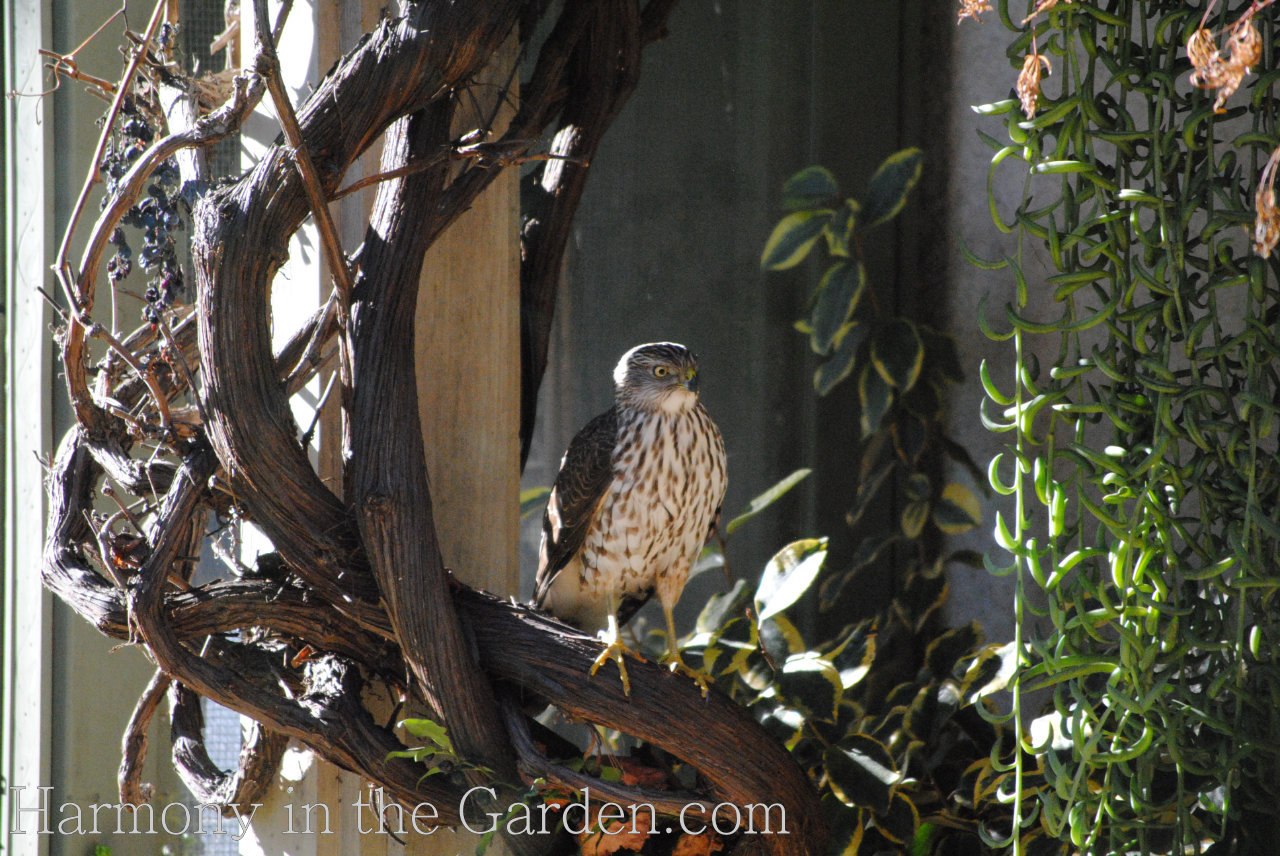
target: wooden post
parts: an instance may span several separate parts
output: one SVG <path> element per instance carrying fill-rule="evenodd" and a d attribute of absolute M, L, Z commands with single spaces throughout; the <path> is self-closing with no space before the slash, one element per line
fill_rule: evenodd
<path fill-rule="evenodd" d="M 424 263 L 416 320 L 419 403 L 435 516 L 445 563 L 467 584 L 502 594 L 518 594 L 519 395 L 519 194 L 517 170 L 508 168 L 434 245 Z M 507 65 L 516 59 L 515 40 L 510 41 L 496 64 L 478 82 L 500 87 L 507 81 Z M 464 103 L 455 122 L 455 130 L 462 134 L 486 120 Z M 508 120 L 513 111 L 509 105 L 500 113 L 499 124 Z"/>
<path fill-rule="evenodd" d="M 519 190 L 517 169 L 507 169 L 435 244 L 425 258 L 415 321 L 418 394 L 421 424 L 437 530 L 444 562 L 464 583 L 500 594 L 519 594 L 518 536 L 520 365 L 519 298 Z M 410 838 L 406 852 L 415 856 L 445 856 L 474 850 L 477 835 L 441 831 L 431 836 Z M 513 37 L 477 82 L 493 84 L 495 93 L 505 85 L 518 51 Z M 459 135 L 482 126 L 494 104 L 480 96 L 481 117 L 466 100 L 459 108 L 453 131 Z M 513 102 L 499 110 L 496 134 L 515 111 Z M 496 839 L 489 852 L 502 853 L 501 843 Z"/>

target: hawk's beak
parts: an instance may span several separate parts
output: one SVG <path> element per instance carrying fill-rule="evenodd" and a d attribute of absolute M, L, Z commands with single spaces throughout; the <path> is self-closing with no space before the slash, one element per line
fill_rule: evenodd
<path fill-rule="evenodd" d="M 680 384 L 682 387 L 696 394 L 699 388 L 699 383 L 697 375 L 692 369 L 687 374 L 684 382 Z"/>

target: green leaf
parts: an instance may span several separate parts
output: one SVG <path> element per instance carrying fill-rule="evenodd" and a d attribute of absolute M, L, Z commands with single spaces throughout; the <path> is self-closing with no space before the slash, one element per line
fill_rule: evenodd
<path fill-rule="evenodd" d="M 998 115 L 1011 112 L 1019 103 L 1017 99 L 1008 99 L 1000 101 L 981 105 L 977 105 L 970 107 L 973 111 L 981 115 Z"/>
<path fill-rule="evenodd" d="M 876 370 L 886 382 L 903 391 L 909 390 L 920 376 L 924 354 L 923 344 L 915 326 L 909 319 L 895 318 L 877 331 L 871 347 L 871 360 Z"/>
<path fill-rule="evenodd" d="M 993 644 L 986 645 L 969 664 L 967 668 L 961 684 L 961 692 L 967 702 L 971 704 L 986 696 L 1004 689 L 1014 675 L 1018 658 L 1017 651 L 1013 642 L 1009 642 L 1003 645 Z"/>
<path fill-rule="evenodd" d="M 811 318 L 812 336 L 812 345 L 815 352 L 825 355 L 830 350 L 842 328 L 855 311 L 866 286 L 865 268 L 860 261 L 850 261 L 842 259 L 829 267 L 821 278 Z"/>
<path fill-rule="evenodd" d="M 943 829 L 940 825 L 929 822 L 919 824 L 910 848 L 910 856 L 930 856 L 934 851 L 934 845 L 944 834 Z"/>
<path fill-rule="evenodd" d="M 712 541 L 703 548 L 690 571 L 689 577 L 691 578 L 708 571 L 724 567 L 725 563 L 724 556 L 719 543 Z"/>
<path fill-rule="evenodd" d="M 845 325 L 837 335 L 835 350 L 831 357 L 816 370 L 814 377 L 814 388 L 820 396 L 825 396 L 851 373 L 861 346 L 868 336 L 869 324 L 857 321 L 852 321 Z"/>
<path fill-rule="evenodd" d="M 837 707 L 843 690 L 839 673 L 831 661 L 811 650 L 788 657 L 782 667 L 778 682 L 784 697 L 796 707 L 807 712 L 814 718 L 832 723 L 835 719 Z"/>
<path fill-rule="evenodd" d="M 865 806 L 882 813 L 889 810 L 892 790 L 902 779 L 888 750 L 883 744 L 866 734 L 856 733 L 843 738 L 839 745 L 829 747 L 823 756 L 833 793 L 845 804 L 852 807 Z"/>
<path fill-rule="evenodd" d="M 967 487 L 957 483 L 949 483 L 944 488 L 940 499 L 934 508 L 933 515 L 934 522 L 940 530 L 949 535 L 956 535 L 971 530 L 982 523 L 981 507 L 976 497 Z"/>
<path fill-rule="evenodd" d="M 822 807 L 829 826 L 831 844 L 828 850 L 828 856 L 858 856 L 865 830 L 866 822 L 864 818 L 865 810 L 848 807 L 830 793 L 824 793 L 822 797 Z"/>
<path fill-rule="evenodd" d="M 929 371 L 949 381 L 959 383 L 964 381 L 965 377 L 954 337 L 926 326 L 917 328 L 928 356 Z"/>
<path fill-rule="evenodd" d="M 696 633 L 709 633 L 718 629 L 731 617 L 739 614 L 748 597 L 746 590 L 746 581 L 739 578 L 729 592 L 712 595 L 698 616 L 696 623 Z"/>
<path fill-rule="evenodd" d="M 401 721 L 399 725 L 413 736 L 431 741 L 436 746 L 446 753 L 454 754 L 454 749 L 450 738 L 445 727 L 429 719 L 421 718 L 409 718 Z"/>
<path fill-rule="evenodd" d="M 520 491 L 519 497 L 519 513 L 522 520 L 544 507 L 552 488 L 544 486 L 539 486 Z"/>
<path fill-rule="evenodd" d="M 438 752 L 425 752 L 420 749 L 414 749 L 410 750 L 397 750 L 387 753 L 386 758 L 388 760 L 396 758 L 403 758 L 421 762 L 425 757 L 429 757 L 433 754 L 441 754 Z"/>
<path fill-rule="evenodd" d="M 861 432 L 864 439 L 878 430 L 881 422 L 892 404 L 893 390 L 869 364 L 863 367 L 858 384 L 861 412 L 860 416 Z"/>
<path fill-rule="evenodd" d="M 728 523 L 725 529 L 726 536 L 731 535 L 743 523 L 766 509 L 792 489 L 796 485 L 810 475 L 813 470 L 806 468 L 802 468 L 794 471 L 765 491 L 752 499 L 741 513 Z"/>
<path fill-rule="evenodd" d="M 950 629 L 930 642 L 925 653 L 925 665 L 935 679 L 943 680 L 951 676 L 957 662 L 982 641 L 982 633 L 980 628 L 975 622 Z"/>
<path fill-rule="evenodd" d="M 843 205 L 833 214 L 824 230 L 824 235 L 827 241 L 828 252 L 833 256 L 850 257 L 850 244 L 852 240 L 857 222 L 860 207 L 856 200 L 847 199 Z"/>
<path fill-rule="evenodd" d="M 753 656 L 758 656 L 760 641 L 757 625 L 751 621 L 734 616 L 728 618 L 720 629 L 713 634 L 708 642 L 703 654 L 703 669 L 709 673 L 718 675 L 745 670 Z M 727 661 L 720 662 L 721 654 L 729 653 Z"/>
<path fill-rule="evenodd" d="M 821 235 L 832 212 L 829 208 L 799 211 L 788 215 L 777 224 L 766 242 L 761 258 L 761 268 L 768 270 L 783 270 L 793 267 L 801 262 Z"/>
<path fill-rule="evenodd" d="M 908 477 L 904 486 L 905 494 L 909 500 L 916 501 L 927 500 L 932 493 L 932 482 L 925 473 L 915 472 Z"/>
<path fill-rule="evenodd" d="M 795 540 L 772 557 L 763 572 L 755 594 L 755 601 L 758 624 L 787 609 L 803 596 L 819 573 L 827 555 L 827 538 Z"/>
<path fill-rule="evenodd" d="M 1049 174 L 1070 173 L 1089 172 L 1094 170 L 1094 165 L 1086 162 L 1070 160 L 1061 160 L 1059 161 L 1047 161 L 1039 163 L 1032 167 L 1032 171 L 1039 174 Z"/>
<path fill-rule="evenodd" d="M 915 806 L 903 791 L 895 791 L 892 795 L 890 806 L 886 811 L 873 813 L 873 825 L 888 839 L 896 844 L 903 845 L 914 840 L 919 823 L 919 813 Z"/>
<path fill-rule="evenodd" d="M 940 422 L 944 416 L 945 408 L 944 399 L 941 391 L 936 384 L 923 378 L 902 398 L 902 405 L 910 413 L 918 417 L 923 423 Z"/>
<path fill-rule="evenodd" d="M 838 184 L 833 174 L 823 166 L 813 165 L 801 170 L 786 180 L 783 187 L 782 205 L 786 210 L 793 211 L 824 206 L 840 193 Z"/>
<path fill-rule="evenodd" d="M 922 152 L 917 148 L 909 148 L 893 154 L 880 165 L 870 180 L 868 191 L 862 203 L 862 230 L 870 228 L 895 217 L 905 204 L 907 195 L 918 181 L 922 170 Z"/>
<path fill-rule="evenodd" d="M 771 616 L 759 624 L 759 643 L 775 662 L 784 662 L 788 657 L 806 650 L 806 644 L 799 630 L 782 614 Z"/>
<path fill-rule="evenodd" d="M 769 734 L 780 743 L 788 746 L 797 738 L 800 731 L 804 726 L 805 718 L 801 712 L 780 705 L 760 719 L 760 723 Z"/>
<path fill-rule="evenodd" d="M 868 622 L 852 630 L 838 648 L 829 655 L 839 672 L 842 685 L 847 690 L 859 684 L 869 673 L 876 656 L 876 636 L 874 632 L 868 632 Z"/>
<path fill-rule="evenodd" d="M 909 539 L 914 539 L 919 537 L 929 516 L 930 504 L 926 501 L 913 501 L 906 504 L 902 511 L 900 524 L 904 535 Z"/>
<path fill-rule="evenodd" d="M 486 856 L 498 829 L 501 828 L 498 823 L 493 824 L 482 834 L 477 842 L 474 852 L 474 856 Z"/>
<path fill-rule="evenodd" d="M 855 552 L 849 568 L 846 572 L 828 577 L 819 588 L 819 597 L 824 611 L 830 605 L 839 602 L 845 586 L 859 578 L 858 573 L 873 564 L 886 549 L 899 541 L 901 536 L 895 529 L 884 535 L 871 535 L 863 538 Z"/>

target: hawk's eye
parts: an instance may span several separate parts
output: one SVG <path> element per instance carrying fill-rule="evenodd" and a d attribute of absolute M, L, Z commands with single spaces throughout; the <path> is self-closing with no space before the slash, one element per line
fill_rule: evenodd
<path fill-rule="evenodd" d="M 664 366 L 658 366 L 654 368 L 654 375 L 659 378 L 663 378 L 667 376 L 670 372 L 668 368 Z"/>

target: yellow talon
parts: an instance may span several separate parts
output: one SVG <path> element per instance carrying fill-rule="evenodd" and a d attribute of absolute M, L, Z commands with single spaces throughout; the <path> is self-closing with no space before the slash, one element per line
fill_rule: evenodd
<path fill-rule="evenodd" d="M 683 674 L 693 679 L 700 689 L 704 699 L 708 696 L 709 686 L 708 677 L 703 673 L 687 665 L 677 652 L 669 652 L 661 661 L 673 673 Z"/>
<path fill-rule="evenodd" d="M 629 697 L 629 680 L 624 661 L 624 654 L 630 651 L 621 640 L 616 615 L 611 611 L 609 615 L 609 622 L 605 638 L 606 646 L 596 658 L 589 671 L 589 675 L 593 677 L 598 669 L 610 660 L 616 661 L 618 667 L 621 681 L 625 695 Z"/>
<path fill-rule="evenodd" d="M 685 675 L 692 678 L 700 688 L 703 699 L 708 696 L 709 682 L 705 674 L 688 666 L 681 657 L 678 646 L 678 638 L 675 628 L 672 610 L 664 604 L 663 609 L 666 618 L 668 637 L 668 653 L 661 659 L 661 663 L 666 664 L 671 672 Z"/>
<path fill-rule="evenodd" d="M 628 650 L 620 640 L 607 645 L 594 661 L 589 671 L 590 676 L 594 676 L 597 670 L 610 660 L 616 661 L 619 671 L 621 680 L 625 695 L 629 696 L 629 680 L 623 657 L 624 653 Z"/>

